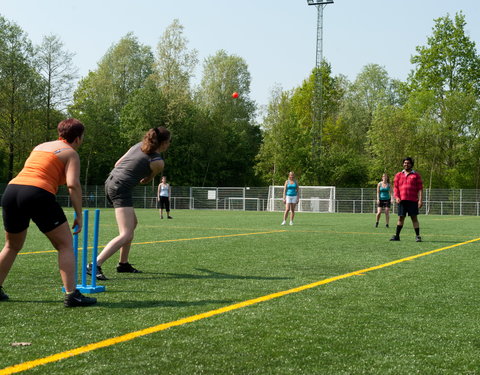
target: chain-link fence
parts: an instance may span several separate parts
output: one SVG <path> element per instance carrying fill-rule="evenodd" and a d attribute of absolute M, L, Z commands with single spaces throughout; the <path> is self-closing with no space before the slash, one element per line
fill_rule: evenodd
<path fill-rule="evenodd" d="M 172 186 L 172 195 L 170 201 L 172 210 L 179 209 L 201 209 L 263 211 L 267 210 L 268 204 L 268 193 L 269 187 L 184 187 Z M 470 189 L 425 189 L 424 194 L 424 205 L 420 211 L 421 214 L 449 215 L 467 215 L 480 216 L 480 190 Z M 341 213 L 376 213 L 376 188 L 336 188 L 334 203 L 334 212 Z M 83 186 L 83 206 L 93 208 L 105 208 L 111 206 L 106 198 L 103 186 Z M 134 207 L 139 208 L 156 208 L 156 190 L 150 186 L 138 186 L 133 190 Z M 65 207 L 70 207 L 71 203 L 66 187 L 61 186 L 57 195 L 58 202 Z M 0 184 L 0 195 L 2 194 L 7 184 Z M 396 211 L 396 205 L 392 205 L 392 212 Z"/>

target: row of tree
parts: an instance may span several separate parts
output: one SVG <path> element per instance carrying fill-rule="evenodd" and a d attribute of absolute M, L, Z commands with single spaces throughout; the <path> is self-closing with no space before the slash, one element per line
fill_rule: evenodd
<path fill-rule="evenodd" d="M 20 168 L 34 145 L 55 136 L 56 123 L 67 115 L 79 118 L 87 127 L 85 141 L 80 151 L 82 162 L 82 181 L 86 184 L 101 184 L 116 161 L 131 145 L 139 141 L 147 129 L 163 124 L 173 132 L 173 142 L 166 156 L 166 173 L 173 184 L 201 186 L 236 186 L 283 184 L 289 170 L 295 171 L 303 185 L 333 185 L 341 187 L 369 186 L 379 180 L 382 173 L 398 171 L 403 156 L 412 156 L 428 187 L 479 188 L 480 178 L 480 60 L 474 43 L 465 33 L 465 16 L 460 13 L 437 19 L 425 46 L 418 47 L 412 59 L 413 69 L 405 82 L 391 79 L 384 68 L 375 64 L 367 65 L 352 83 L 343 75 L 333 76 L 330 65 L 325 62 L 298 87 L 291 90 L 275 89 L 260 124 L 256 121 L 257 106 L 249 97 L 251 77 L 245 60 L 222 50 L 204 60 L 202 77 L 197 86 L 192 84 L 192 73 L 198 64 L 197 51 L 188 48 L 182 25 L 176 20 L 166 29 L 154 51 L 151 47 L 140 44 L 135 36 L 129 33 L 106 52 L 96 68 L 74 86 L 77 75 L 72 58 L 57 36 L 46 36 L 40 46 L 33 46 L 20 27 L 0 16 L 0 181 L 8 181 Z M 321 129 L 317 129 L 313 105 L 318 88 L 315 82 L 321 82 Z M 320 147 L 312 147 L 314 134 L 320 137 Z M 241 94 L 236 100 L 230 96 L 235 90 Z"/>

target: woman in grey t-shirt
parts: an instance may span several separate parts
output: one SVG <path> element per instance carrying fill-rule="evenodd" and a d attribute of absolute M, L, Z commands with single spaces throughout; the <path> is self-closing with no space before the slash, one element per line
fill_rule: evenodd
<path fill-rule="evenodd" d="M 114 206 L 116 219 L 120 234 L 109 242 L 97 258 L 97 279 L 106 280 L 101 267 L 105 261 L 120 249 L 120 259 L 117 268 L 117 272 L 123 272 L 136 273 L 140 272 L 128 262 L 128 258 L 131 244 L 138 221 L 134 211 L 132 194 L 133 188 L 139 184 L 146 184 L 152 181 L 155 176 L 164 170 L 164 161 L 160 154 L 168 149 L 171 139 L 170 132 L 164 127 L 152 128 L 145 134 L 143 141 L 131 147 L 116 163 L 105 183 L 105 187 L 107 198 Z M 87 269 L 91 274 L 91 264 Z"/>

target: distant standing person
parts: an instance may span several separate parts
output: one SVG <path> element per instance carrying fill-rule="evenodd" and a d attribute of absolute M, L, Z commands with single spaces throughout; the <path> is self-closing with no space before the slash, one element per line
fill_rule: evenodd
<path fill-rule="evenodd" d="M 77 235 L 82 229 L 82 191 L 80 183 L 80 160 L 77 150 L 83 142 L 84 126 L 81 122 L 73 118 L 69 118 L 59 123 L 57 128 L 59 140 L 42 143 L 36 146 L 28 157 L 23 168 L 15 178 L 10 181 L 2 197 L 2 207 L 5 232 L 5 244 L 0 254 L 0 301 L 9 299 L 8 295 L 4 291 L 2 285 L 25 242 L 29 225 L 31 219 L 50 241 L 57 251 L 59 270 L 65 290 L 64 303 L 65 307 L 87 306 L 96 303 L 97 299 L 84 296 L 76 289 L 75 264 L 72 233 L 63 210 L 56 200 L 55 196 L 60 185 L 66 184 L 68 191 L 76 216 L 73 222 L 73 227 Z M 34 280 L 30 277 L 30 287 L 35 286 Z"/>
<path fill-rule="evenodd" d="M 295 209 L 298 202 L 298 193 L 299 187 L 298 183 L 295 178 L 294 172 L 289 172 L 288 178 L 284 184 L 283 197 L 283 201 L 285 205 L 285 211 L 283 216 L 283 220 L 281 225 L 285 225 L 288 217 L 290 211 L 290 225 L 293 225 L 293 221 L 295 216 Z"/>
<path fill-rule="evenodd" d="M 150 129 L 145 135 L 142 141 L 131 147 L 116 163 L 105 183 L 106 198 L 114 205 L 116 220 L 120 234 L 109 242 L 97 258 L 97 280 L 107 280 L 102 270 L 102 264 L 120 249 L 120 259 L 116 269 L 119 273 L 139 273 L 128 261 L 128 257 L 136 226 L 138 222 L 133 206 L 133 188 L 139 184 L 146 184 L 152 181 L 155 176 L 164 170 L 164 161 L 160 153 L 165 151 L 170 147 L 171 138 L 169 130 L 162 126 L 157 128 Z M 91 274 L 92 265 L 88 264 L 88 273 Z"/>
<path fill-rule="evenodd" d="M 389 177 L 387 173 L 382 174 L 382 180 L 377 185 L 377 207 L 376 222 L 375 227 L 378 227 L 380 218 L 381 217 L 382 209 L 384 209 L 385 213 L 386 227 L 389 228 L 389 217 L 391 204 L 392 198 L 393 200 L 392 188 L 390 184 Z"/>
<path fill-rule="evenodd" d="M 398 219 L 396 233 L 390 240 L 393 241 L 400 241 L 400 233 L 403 227 L 406 215 L 408 214 L 411 218 L 416 235 L 416 242 L 421 242 L 419 223 L 417 217 L 419 213 L 419 209 L 423 206 L 423 185 L 421 177 L 418 173 L 413 170 L 414 162 L 412 158 L 408 157 L 403 160 L 403 170 L 395 175 L 394 182 L 394 196 L 398 205 Z"/>
<path fill-rule="evenodd" d="M 170 215 L 170 205 L 171 187 L 169 183 L 167 183 L 167 179 L 166 176 L 162 176 L 161 182 L 158 187 L 157 196 L 159 209 L 160 211 L 160 216 L 162 220 L 163 218 L 163 209 L 165 209 L 167 214 L 167 219 L 173 219 Z"/>

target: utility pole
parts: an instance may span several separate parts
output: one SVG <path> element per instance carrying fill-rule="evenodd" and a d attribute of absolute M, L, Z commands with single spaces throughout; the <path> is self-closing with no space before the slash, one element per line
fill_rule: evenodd
<path fill-rule="evenodd" d="M 329 4 L 333 4 L 334 0 L 307 0 L 308 5 L 316 6 L 317 10 L 317 29 L 316 52 L 315 79 L 313 101 L 312 99 L 313 118 L 311 131 L 312 137 L 312 155 L 314 161 L 318 161 L 320 158 L 322 140 L 323 120 L 323 86 L 321 68 L 323 60 L 323 9 Z"/>

